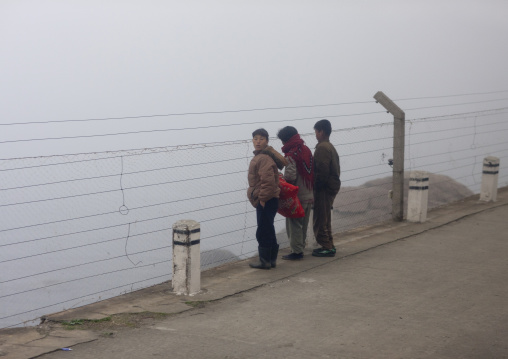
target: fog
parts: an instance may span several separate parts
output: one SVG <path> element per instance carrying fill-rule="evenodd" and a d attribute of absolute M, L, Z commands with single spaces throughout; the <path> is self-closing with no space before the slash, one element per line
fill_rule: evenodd
<path fill-rule="evenodd" d="M 372 97 L 380 89 L 406 111 L 407 169 L 423 169 L 448 175 L 477 192 L 482 158 L 488 154 L 506 157 L 506 113 L 508 109 L 508 40 L 507 3 L 503 1 L 198 1 L 46 1 L 4 0 L 0 2 L 0 248 L 0 280 L 2 284 L 0 326 L 16 326 L 45 314 L 74 307 L 171 279 L 171 224 L 184 217 L 196 219 L 202 226 L 203 267 L 227 260 L 250 257 L 256 252 L 255 217 L 245 197 L 246 171 L 251 155 L 250 133 L 258 127 L 265 127 L 272 136 L 270 143 L 278 150 L 282 144 L 273 137 L 281 126 L 296 126 L 309 146 L 314 148 L 313 123 L 327 117 L 336 131 L 331 139 L 340 152 L 344 187 L 360 186 L 366 181 L 389 177 L 392 170 L 387 161 L 392 155 L 392 118 Z M 276 218 L 277 231 L 284 231 L 284 218 Z M 434 122 L 415 121 L 433 115 Z"/>
<path fill-rule="evenodd" d="M 371 98 L 380 89 L 393 99 L 503 91 L 508 89 L 508 50 L 507 2 L 503 1 L 275 1 L 56 1 L 3 0 L 0 7 L 0 159 L 20 157 L 88 152 L 246 139 L 255 128 L 265 126 L 273 136 L 278 128 L 291 123 L 302 132 L 311 132 L 315 117 L 339 116 L 331 119 L 335 129 L 386 118 L 368 116 L 352 119 L 342 115 L 383 111 Z M 351 103 L 373 103 L 325 107 L 178 116 L 173 114 L 229 111 Z M 256 124 L 180 131 L 176 129 L 256 122 Z M 19 125 L 25 122 L 68 121 L 64 122 Z M 104 136 L 104 134 L 136 132 L 128 135 Z M 305 117 L 312 118 L 305 123 L 292 120 Z M 71 137 L 54 141 L 33 139 Z M 80 120 L 122 118 L 117 120 L 82 121 Z M 128 117 L 161 115 L 174 115 L 124 119 Z M 261 124 L 262 121 L 287 121 Z"/>

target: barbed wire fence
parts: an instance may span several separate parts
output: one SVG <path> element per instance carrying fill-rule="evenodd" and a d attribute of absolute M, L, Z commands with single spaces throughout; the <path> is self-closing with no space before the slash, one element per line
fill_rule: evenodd
<path fill-rule="evenodd" d="M 507 121 L 508 107 L 498 109 L 452 115 L 448 115 L 425 118 L 416 118 L 408 121 L 407 138 L 409 139 L 407 160 L 410 169 L 425 169 L 431 173 L 449 176 L 450 180 L 459 181 L 476 194 L 480 191 L 482 173 L 480 169 L 484 158 L 491 155 L 505 159 L 508 152 L 507 140 L 508 136 L 508 119 Z M 441 154 L 437 151 L 442 145 L 446 146 L 448 161 L 440 161 L 439 158 Z M 507 173 L 500 173 L 500 183 L 506 183 Z M 457 127 L 457 120 L 461 121 Z"/>
<path fill-rule="evenodd" d="M 274 135 L 274 129 L 289 125 L 297 127 L 308 146 L 313 149 L 317 143 L 311 126 L 319 119 L 328 117 L 334 128 L 331 139 L 340 154 L 343 186 L 334 206 L 334 231 L 339 232 L 391 219 L 391 202 L 387 195 L 392 186 L 390 160 L 392 156 L 393 122 L 371 100 L 353 103 L 222 111 L 221 115 L 268 111 L 320 109 L 325 106 L 361 105 L 362 110 L 354 113 L 329 112 L 327 117 L 313 113 L 297 118 L 289 114 L 286 120 L 238 121 L 234 123 L 177 128 L 180 137 L 197 130 L 240 128 L 247 132 L 247 139 L 96 152 L 73 153 L 35 157 L 13 157 L 0 160 L 0 328 L 32 324 L 43 315 L 84 305 L 170 280 L 172 273 L 172 224 L 184 218 L 198 221 L 201 225 L 202 270 L 250 257 L 257 253 L 255 214 L 246 196 L 247 180 L 246 173 L 253 149 L 248 135 L 256 128 L 265 127 Z M 483 157 L 490 155 L 500 157 L 502 165 L 508 156 L 506 106 L 493 107 L 491 103 L 508 100 L 490 98 L 494 93 L 484 93 L 479 100 L 453 103 L 445 102 L 460 95 L 398 100 L 410 102 L 431 101 L 410 110 L 406 126 L 406 170 L 427 170 L 436 176 L 430 184 L 431 188 L 442 188 L 431 207 L 462 198 L 479 190 Z M 72 140 L 93 135 L 73 135 L 2 139 L 0 144 L 17 144 L 46 141 Z M 281 247 L 288 246 L 283 217 L 277 216 L 275 222 Z M 129 135 L 142 136 L 154 130 L 104 132 L 97 137 Z M 499 185 L 508 185 L 507 175 L 500 172 Z M 269 144 L 279 150 L 282 144 L 273 136 Z M 63 121 L 41 121 L 30 125 L 39 126 Z M 114 118 L 82 120 L 86 122 L 118 120 Z M 467 111 L 472 104 L 490 107 Z M 5 126 L 29 126 L 29 123 L 10 123 Z M 199 116 L 216 116 L 217 112 L 202 112 Z M 347 118 L 349 126 L 342 126 L 337 120 Z M 152 116 L 176 116 L 197 115 L 187 113 Z M 443 108 L 452 108 L 451 113 L 443 113 Z M 446 192 L 447 198 L 438 198 Z"/>

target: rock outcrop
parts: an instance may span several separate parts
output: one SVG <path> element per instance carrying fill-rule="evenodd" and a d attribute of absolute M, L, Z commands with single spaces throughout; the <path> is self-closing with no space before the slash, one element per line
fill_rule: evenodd
<path fill-rule="evenodd" d="M 386 177 L 369 181 L 362 185 L 357 187 L 343 187 L 340 191 L 334 203 L 333 218 L 332 228 L 334 232 L 339 232 L 376 223 L 382 221 L 391 219 L 392 203 L 389 197 L 389 192 L 392 188 L 392 177 Z M 447 176 L 434 174 L 429 174 L 429 188 L 428 209 L 432 208 L 463 199 L 464 198 L 473 195 L 473 192 L 463 185 Z M 409 173 L 405 173 L 404 196 L 404 212 L 406 215 L 407 207 L 407 191 L 409 184 Z"/>

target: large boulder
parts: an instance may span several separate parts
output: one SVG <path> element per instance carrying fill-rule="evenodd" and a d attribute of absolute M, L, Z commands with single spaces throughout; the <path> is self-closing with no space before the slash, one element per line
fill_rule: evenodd
<path fill-rule="evenodd" d="M 341 189 L 335 200 L 333 208 L 333 219 L 332 228 L 334 232 L 338 232 L 372 224 L 390 219 L 392 210 L 392 202 L 389 196 L 389 192 L 392 188 L 392 177 L 386 177 L 369 181 L 360 186 L 354 187 L 345 187 Z M 474 194 L 467 187 L 447 176 L 430 173 L 429 176 L 429 185 L 428 208 L 432 208 L 442 205 L 460 200 Z M 405 173 L 404 194 L 404 215 L 407 211 L 407 190 L 409 186 L 409 172 Z"/>

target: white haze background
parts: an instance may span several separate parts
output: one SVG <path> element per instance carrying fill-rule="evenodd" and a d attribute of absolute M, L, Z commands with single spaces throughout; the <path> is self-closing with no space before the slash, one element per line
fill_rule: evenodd
<path fill-rule="evenodd" d="M 149 115 L 370 101 L 379 89 L 394 99 L 506 90 L 508 81 L 508 50 L 508 3 L 502 0 L 478 1 L 360 1 L 124 1 L 2 0 L 0 6 L 0 124 L 111 118 Z M 100 134 L 296 118 L 300 115 L 327 116 L 336 112 L 321 110 L 317 112 L 263 113 L 151 118 L 35 125 L 0 126 L 0 141 Z M 175 144 L 247 139 L 256 125 L 222 128 L 214 130 L 170 131 L 156 133 L 63 140 L 10 142 L 0 144 L 0 158 L 5 158 L 163 146 Z M 339 118 L 334 123 L 334 128 L 358 125 Z M 265 124 L 272 135 L 285 124 Z M 313 132 L 310 121 L 300 132 Z M 358 113 L 366 110 L 344 110 L 340 112 Z M 381 110 L 378 104 L 367 110 Z"/>

